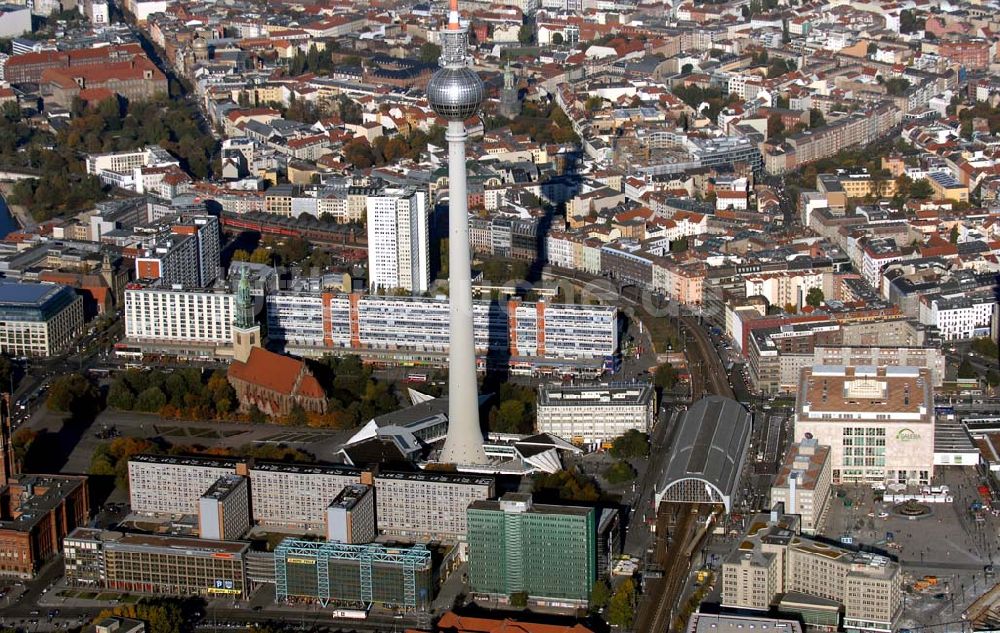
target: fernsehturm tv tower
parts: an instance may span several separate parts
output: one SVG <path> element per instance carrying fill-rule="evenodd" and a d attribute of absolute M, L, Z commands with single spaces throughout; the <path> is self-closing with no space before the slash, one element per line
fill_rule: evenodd
<path fill-rule="evenodd" d="M 476 114 L 484 98 L 483 82 L 468 66 L 469 59 L 467 55 L 468 30 L 460 24 L 456 0 L 451 0 L 448 25 L 440 34 L 440 69 L 435 72 L 427 87 L 428 100 L 436 113 L 448 122 L 446 137 L 449 148 L 449 265 L 450 327 L 449 380 L 449 429 L 439 461 L 460 464 L 487 464 L 480 425 L 472 299 L 466 163 L 466 132 L 464 121 Z"/>

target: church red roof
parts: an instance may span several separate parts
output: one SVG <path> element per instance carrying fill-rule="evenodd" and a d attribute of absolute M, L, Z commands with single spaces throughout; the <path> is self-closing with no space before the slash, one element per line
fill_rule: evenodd
<path fill-rule="evenodd" d="M 261 348 L 253 348 L 247 362 L 233 361 L 228 370 L 229 376 L 287 396 L 297 395 L 312 398 L 324 398 L 325 394 L 315 377 L 308 373 L 302 377 L 296 391 L 296 382 L 301 372 L 307 371 L 304 362 L 290 357 L 277 354 Z"/>

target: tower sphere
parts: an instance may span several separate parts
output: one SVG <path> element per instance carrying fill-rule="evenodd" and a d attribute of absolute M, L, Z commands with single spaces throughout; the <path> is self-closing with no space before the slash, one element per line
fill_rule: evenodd
<path fill-rule="evenodd" d="M 484 99 L 484 86 L 482 81 L 476 73 L 467 67 L 445 67 L 437 70 L 428 84 L 426 91 L 430 105 L 437 114 L 448 121 L 464 121 L 477 113 Z"/>

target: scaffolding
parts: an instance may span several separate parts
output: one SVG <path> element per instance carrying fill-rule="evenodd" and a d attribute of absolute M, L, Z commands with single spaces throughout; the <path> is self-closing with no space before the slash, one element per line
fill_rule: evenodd
<path fill-rule="evenodd" d="M 279 602 L 298 597 L 315 598 L 325 606 L 331 602 L 363 603 L 367 608 L 376 603 L 413 609 L 419 607 L 418 600 L 427 600 L 431 588 L 432 554 L 425 546 L 389 547 L 379 544 L 351 544 L 335 542 L 309 541 L 290 538 L 281 542 L 274 551 L 276 597 Z M 289 574 L 289 564 L 311 569 L 311 575 L 305 576 L 299 571 Z M 346 578 L 345 573 L 349 573 L 355 578 Z"/>

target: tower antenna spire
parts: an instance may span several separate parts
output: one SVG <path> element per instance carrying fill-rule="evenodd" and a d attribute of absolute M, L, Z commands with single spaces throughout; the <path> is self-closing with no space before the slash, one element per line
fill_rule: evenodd
<path fill-rule="evenodd" d="M 450 4 L 449 21 L 448 26 L 449 30 L 456 30 L 460 29 L 459 19 L 458 4 L 458 0 L 450 0 Z"/>

